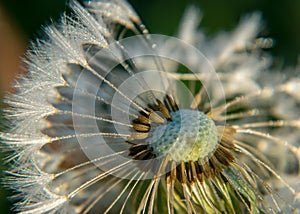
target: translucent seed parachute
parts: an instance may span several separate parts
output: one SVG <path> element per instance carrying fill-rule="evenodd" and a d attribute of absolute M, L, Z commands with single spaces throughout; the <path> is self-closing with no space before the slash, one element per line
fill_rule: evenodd
<path fill-rule="evenodd" d="M 281 71 L 271 68 L 272 58 L 262 50 L 272 45 L 272 39 L 258 37 L 260 26 L 260 14 L 256 13 L 245 16 L 232 32 L 223 32 L 208 39 L 198 27 L 202 15 L 196 7 L 188 7 L 181 22 L 176 37 L 150 34 L 132 7 L 124 0 L 90 0 L 81 4 L 72 0 L 69 5 L 71 12 L 62 16 L 60 21 L 45 28 L 45 38 L 32 43 L 25 60 L 29 74 L 15 85 L 16 93 L 7 95 L 5 102 L 9 105 L 4 114 L 11 128 L 1 134 L 1 146 L 10 154 L 5 158 L 8 168 L 4 184 L 14 191 L 15 211 L 22 213 L 229 213 L 298 213 L 300 208 L 300 134 L 299 90 L 300 90 L 299 67 Z"/>

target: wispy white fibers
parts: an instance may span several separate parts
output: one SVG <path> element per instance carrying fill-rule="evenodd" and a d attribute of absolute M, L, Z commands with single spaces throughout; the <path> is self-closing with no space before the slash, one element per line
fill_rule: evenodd
<path fill-rule="evenodd" d="M 300 208 L 299 193 L 300 152 L 299 67 L 282 70 L 270 69 L 271 57 L 261 49 L 271 47 L 273 39 L 257 37 L 261 28 L 261 13 L 255 13 L 244 16 L 234 30 L 207 37 L 199 27 L 202 15 L 196 7 L 188 7 L 177 31 L 178 38 L 150 34 L 132 7 L 124 0 L 90 0 L 81 4 L 73 0 L 69 2 L 70 12 L 63 14 L 60 21 L 45 28 L 45 39 L 35 40 L 27 52 L 25 62 L 30 73 L 15 84 L 16 93 L 7 95 L 5 101 L 9 106 L 4 112 L 10 128 L 1 134 L 1 145 L 8 154 L 5 160 L 8 166 L 4 185 L 14 191 L 15 211 L 22 213 L 230 213 L 298 213 Z"/>

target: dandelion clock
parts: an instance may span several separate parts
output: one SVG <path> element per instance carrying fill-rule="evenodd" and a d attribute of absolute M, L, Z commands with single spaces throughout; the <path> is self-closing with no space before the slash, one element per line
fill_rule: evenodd
<path fill-rule="evenodd" d="M 24 57 L 30 73 L 15 85 L 15 93 L 7 95 L 5 101 L 8 105 L 5 116 L 10 126 L 7 132 L 1 133 L 1 145 L 8 153 L 5 159 L 8 169 L 3 183 L 13 191 L 14 211 L 23 213 L 186 213 L 300 213 L 299 189 L 300 153 L 299 67 L 282 71 L 272 68 L 272 59 L 263 49 L 272 47 L 273 39 L 259 37 L 261 14 L 255 13 L 244 16 L 232 32 L 222 33 L 208 39 L 198 27 L 201 15 L 197 8 L 189 6 L 183 16 L 177 36 L 173 37 L 149 33 L 134 10 L 125 0 L 91 0 L 81 4 L 75 1 L 69 2 L 70 12 L 63 15 L 59 21 L 45 28 L 46 39 L 34 41 Z"/>

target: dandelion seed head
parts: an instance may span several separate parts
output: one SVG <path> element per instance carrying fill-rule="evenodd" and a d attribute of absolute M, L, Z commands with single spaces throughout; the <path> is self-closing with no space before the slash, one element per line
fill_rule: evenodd
<path fill-rule="evenodd" d="M 26 55 L 29 74 L 16 84 L 16 93 L 7 96 L 6 101 L 10 107 L 6 110 L 6 118 L 10 121 L 11 129 L 0 134 L 2 146 L 11 153 L 7 158 L 9 166 L 5 185 L 16 191 L 16 210 L 25 213 L 189 213 L 262 213 L 299 212 L 300 139 L 299 134 L 299 78 L 293 75 L 294 69 L 284 71 L 284 79 L 280 71 L 271 71 L 272 58 L 261 49 L 273 46 L 273 39 L 257 38 L 260 28 L 261 15 L 256 13 L 244 17 L 235 30 L 221 33 L 214 37 L 207 38 L 203 32 L 197 28 L 202 15 L 196 7 L 189 7 L 186 11 L 178 32 L 179 39 L 173 37 L 151 34 L 130 5 L 124 0 L 90 0 L 81 4 L 72 0 L 70 4 L 70 14 L 65 13 L 59 23 L 45 27 L 46 39 L 36 41 Z"/>
<path fill-rule="evenodd" d="M 167 124 L 155 126 L 150 136 L 146 141 L 150 146 L 156 156 L 166 155 L 170 155 L 170 159 L 178 162 L 185 161 L 183 162 L 196 161 L 199 159 L 203 160 L 209 157 L 216 148 L 218 143 L 218 134 L 217 129 L 213 121 L 202 112 L 193 110 L 183 109 L 178 111 L 170 113 L 172 120 L 165 123 Z"/>

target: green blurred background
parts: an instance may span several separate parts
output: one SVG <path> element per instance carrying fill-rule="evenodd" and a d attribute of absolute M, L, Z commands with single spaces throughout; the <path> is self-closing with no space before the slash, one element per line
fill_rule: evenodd
<path fill-rule="evenodd" d="M 277 0 L 209 0 L 175 0 L 130 0 L 132 4 L 150 31 L 150 32 L 171 35 L 175 33 L 182 14 L 186 6 L 190 4 L 198 5 L 204 14 L 203 20 L 201 26 L 208 35 L 212 35 L 220 30 L 230 30 L 236 25 L 241 15 L 255 11 L 261 11 L 263 16 L 264 23 L 263 36 L 269 36 L 275 39 L 275 46 L 270 50 L 280 64 L 284 66 L 293 65 L 297 63 L 300 47 L 300 0 L 287 0 L 283 1 Z M 6 64 L 1 61 L 13 47 L 18 45 L 17 51 L 13 52 L 12 57 L 15 57 L 15 70 L 10 72 L 10 69 L 0 66 L 1 80 L 2 85 L 9 85 L 5 87 L 1 87 L 0 96 L 8 89 L 11 80 L 22 64 L 18 64 L 19 57 L 27 47 L 28 41 L 33 39 L 42 32 L 41 26 L 50 23 L 50 19 L 57 20 L 62 12 L 67 8 L 65 0 L 0 0 L 0 18 L 5 15 L 5 19 L 0 20 L 0 50 L 0 64 Z M 7 198 L 8 192 L 0 188 L 0 213 L 10 213 L 9 208 L 11 206 Z M 14 33 L 12 37 L 9 33 L 5 38 L 6 32 L 1 26 L 3 23 L 14 29 L 9 32 Z M 11 43 L 6 43 L 4 38 L 14 39 Z M 2 121 L 0 116 L 0 122 Z"/>

